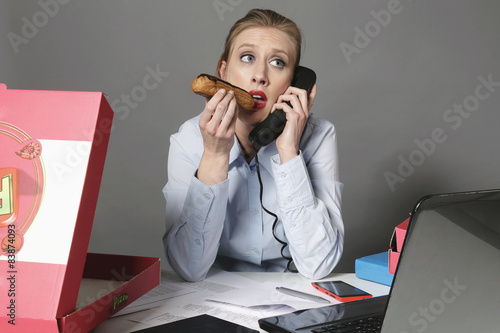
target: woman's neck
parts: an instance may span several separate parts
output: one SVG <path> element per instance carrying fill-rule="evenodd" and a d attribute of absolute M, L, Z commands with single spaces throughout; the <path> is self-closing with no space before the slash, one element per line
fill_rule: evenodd
<path fill-rule="evenodd" d="M 236 124 L 236 130 L 235 128 L 236 135 L 240 145 L 240 147 L 243 151 L 244 156 L 247 163 L 250 163 L 253 158 L 254 158 L 255 152 L 252 144 L 248 138 L 248 137 L 250 133 L 253 128 L 245 124 L 238 120 Z"/>

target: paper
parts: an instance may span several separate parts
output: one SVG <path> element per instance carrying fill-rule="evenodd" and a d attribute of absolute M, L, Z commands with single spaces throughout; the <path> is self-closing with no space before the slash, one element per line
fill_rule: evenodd
<path fill-rule="evenodd" d="M 184 281 L 171 271 L 162 271 L 162 277 L 160 285 L 121 311 L 118 315 L 129 313 L 116 319 L 115 326 L 110 323 L 111 327 L 119 327 L 120 331 L 125 331 L 130 328 L 144 328 L 168 323 L 202 314 L 208 314 L 226 320 L 263 332 L 258 326 L 258 320 L 262 318 L 280 315 L 299 310 L 317 307 L 328 306 L 328 304 L 315 302 L 283 294 L 276 291 L 276 287 L 285 287 L 316 295 L 331 300 L 331 304 L 340 303 L 332 297 L 323 294 L 311 286 L 311 281 L 299 274 L 283 273 L 259 273 L 255 272 L 239 273 L 233 273 L 215 269 L 211 269 L 206 278 L 202 281 L 194 283 Z M 375 296 L 387 294 L 389 287 L 368 281 L 357 279 L 354 274 L 343 274 L 339 273 L 324 280 L 343 280 L 371 293 Z"/>
<path fill-rule="evenodd" d="M 223 294 L 215 295 L 209 297 L 210 300 L 229 303 L 231 304 L 249 307 L 251 306 L 270 305 L 289 305 L 293 310 L 298 310 L 324 306 L 328 304 L 303 299 L 284 294 L 276 291 L 276 282 L 264 282 L 266 283 L 261 283 L 257 286 L 252 286 L 242 289 L 230 291 Z M 281 287 L 286 287 L 301 291 L 330 300 L 332 304 L 340 303 L 333 298 L 321 293 L 313 288 L 310 283 L 306 283 L 303 287 L 292 287 L 284 285 L 278 285 Z"/>
<path fill-rule="evenodd" d="M 248 273 L 245 277 L 241 274 L 212 269 L 204 280 L 196 283 L 186 282 L 180 278 L 172 271 L 163 271 L 160 285 L 118 313 L 118 315 L 128 314 L 126 320 L 151 326 L 155 326 L 202 314 L 207 314 L 264 332 L 258 328 L 258 322 L 260 318 L 280 315 L 298 310 L 327 306 L 328 304 L 311 301 L 283 294 L 276 291 L 276 287 L 286 287 L 329 299 L 332 304 L 340 303 L 333 298 L 320 292 L 312 287 L 311 281 L 297 274 L 281 274 L 265 273 L 265 282 L 249 278 L 253 275 Z M 374 291 L 374 295 L 380 293 L 387 293 L 388 287 L 375 284 L 368 281 L 356 281 L 362 288 L 366 286 L 368 291 Z M 338 274 L 338 279 L 349 281 L 355 279 L 354 274 L 349 275 Z"/>
<path fill-rule="evenodd" d="M 214 268 L 204 280 L 196 283 L 187 282 L 178 277 L 176 273 L 171 271 L 162 271 L 161 281 L 159 285 L 114 315 L 119 316 L 140 311 L 151 309 L 165 305 L 170 306 L 174 297 L 176 304 L 181 298 L 183 301 L 193 299 L 198 300 L 202 297 L 207 297 L 210 295 L 216 295 L 235 290 L 239 286 L 244 285 L 252 281 L 238 275 L 215 269 Z"/>
<path fill-rule="evenodd" d="M 127 320 L 154 326 L 167 323 L 201 314 L 207 314 L 258 330 L 258 318 L 292 312 L 294 308 L 284 304 L 263 301 L 265 293 L 269 296 L 268 292 L 262 283 L 244 277 L 238 274 L 212 269 L 208 276 L 202 281 L 194 283 L 186 282 L 179 278 L 173 271 L 163 271 L 160 285 L 121 311 L 117 315 L 129 314 Z M 307 302 L 299 299 L 298 302 Z M 236 299 L 238 304 L 233 304 Z M 237 294 L 240 290 L 243 294 Z M 241 302 L 242 299 L 249 302 Z M 265 285 L 270 287 L 270 283 Z M 245 286 L 244 290 L 241 286 Z"/>
<path fill-rule="evenodd" d="M 264 317 L 278 315 L 288 313 L 294 311 L 290 307 L 282 305 L 278 306 L 264 306 L 246 307 L 206 300 L 201 302 L 189 302 L 189 301 L 177 303 L 175 307 L 169 306 L 160 307 L 153 310 L 136 313 L 130 316 L 129 320 L 134 321 L 152 326 L 155 326 L 202 314 L 206 314 L 226 320 L 254 329 L 261 331 L 258 326 L 258 319 Z"/>

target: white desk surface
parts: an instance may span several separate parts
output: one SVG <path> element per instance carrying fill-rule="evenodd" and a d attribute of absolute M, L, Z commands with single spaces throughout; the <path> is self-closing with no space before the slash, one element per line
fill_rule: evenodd
<path fill-rule="evenodd" d="M 271 273 L 249 272 L 243 273 L 235 273 L 244 277 L 260 283 L 271 282 L 276 282 L 276 286 L 285 285 L 299 287 L 295 289 L 308 290 L 306 289 L 301 289 L 301 286 L 309 286 L 312 281 L 296 273 Z M 150 325 L 129 320 L 135 314 L 129 314 L 113 318 L 110 318 L 101 324 L 92 331 L 94 333 L 112 333 L 119 332 L 126 333 L 150 327 Z M 390 287 L 380 284 L 357 278 L 354 273 L 333 273 L 321 280 L 342 280 L 375 296 L 388 295 Z M 339 303 L 331 298 L 332 304 Z M 176 306 L 175 302 L 172 302 L 172 307 Z M 162 307 L 168 307 L 168 304 L 164 304 Z M 323 295 L 327 298 L 330 296 Z"/>

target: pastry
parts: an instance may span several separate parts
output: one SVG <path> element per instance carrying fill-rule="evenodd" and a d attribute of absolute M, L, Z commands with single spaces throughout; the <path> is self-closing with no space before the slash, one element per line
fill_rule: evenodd
<path fill-rule="evenodd" d="M 232 90 L 236 98 L 237 104 L 243 109 L 247 110 L 251 110 L 254 105 L 254 101 L 252 97 L 248 92 L 225 81 L 217 77 L 211 75 L 205 74 L 199 74 L 191 84 L 191 87 L 194 93 L 207 97 L 211 97 L 221 89 L 225 89 L 227 91 Z"/>

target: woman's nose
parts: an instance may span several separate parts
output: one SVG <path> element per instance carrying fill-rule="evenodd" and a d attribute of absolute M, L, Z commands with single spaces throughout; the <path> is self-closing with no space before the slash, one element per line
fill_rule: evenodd
<path fill-rule="evenodd" d="M 255 71 L 252 77 L 252 83 L 257 83 L 257 85 L 267 85 L 268 81 L 265 68 L 263 67 L 265 66 L 258 66 Z"/>

